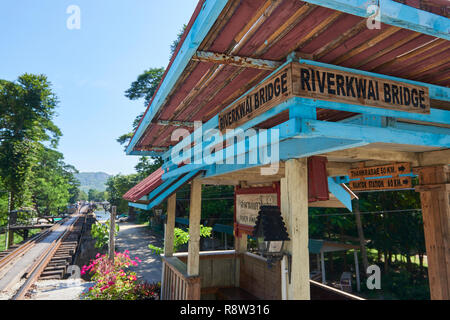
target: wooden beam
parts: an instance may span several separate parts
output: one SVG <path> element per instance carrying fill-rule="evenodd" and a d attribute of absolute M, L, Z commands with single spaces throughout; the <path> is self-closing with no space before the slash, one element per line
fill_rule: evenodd
<path fill-rule="evenodd" d="M 321 34 L 330 28 L 335 21 L 340 17 L 342 16 L 342 12 L 336 11 L 335 11 L 315 27 L 306 35 L 300 39 L 301 40 L 294 44 L 288 52 L 291 52 L 295 50 L 300 50 Z"/>
<path fill-rule="evenodd" d="M 287 34 L 311 12 L 317 7 L 314 5 L 309 4 L 305 4 L 299 9 L 285 21 L 285 23 L 272 33 L 268 39 L 261 46 L 255 50 L 255 55 L 259 56 L 267 52 L 271 48 Z"/>
<path fill-rule="evenodd" d="M 365 19 L 363 19 L 363 20 L 345 32 L 341 35 L 337 37 L 332 41 L 318 49 L 314 53 L 315 60 L 323 57 L 349 39 L 364 29 L 367 28 L 367 23 Z"/>
<path fill-rule="evenodd" d="M 450 200 L 450 174 L 449 165 L 444 166 L 422 167 L 415 170 L 419 175 L 419 186 L 415 189 L 420 193 L 424 226 L 424 231 L 426 248 L 426 252 L 428 260 L 428 275 L 432 300 L 450 300 Z"/>
<path fill-rule="evenodd" d="M 365 41 L 361 44 L 355 48 L 347 52 L 336 59 L 331 63 L 337 65 L 338 65 L 356 55 L 386 39 L 387 38 L 402 29 L 395 27 L 390 27 L 380 33 L 376 36 L 371 39 L 369 39 Z"/>
<path fill-rule="evenodd" d="M 191 196 L 189 215 L 189 232 L 188 255 L 187 272 L 189 276 L 199 276 L 199 262 L 200 240 L 200 231 L 201 209 L 201 188 L 202 186 L 200 178 L 194 178 L 191 183 Z"/>
<path fill-rule="evenodd" d="M 384 49 L 379 51 L 375 54 L 371 55 L 363 60 L 352 66 L 354 68 L 359 68 L 380 57 L 390 52 L 413 40 L 422 35 L 419 33 L 412 33 L 412 34 L 406 37 Z"/>
<path fill-rule="evenodd" d="M 269 17 L 274 10 L 280 5 L 282 1 L 266 1 L 258 10 L 252 18 L 238 34 L 234 39 L 235 43 L 230 52 L 232 54 L 237 53 L 251 38 L 254 34 L 259 28 Z"/>
<path fill-rule="evenodd" d="M 229 65 L 246 68 L 252 68 L 272 71 L 279 67 L 283 63 L 276 61 L 250 58 L 248 57 L 242 57 L 224 54 L 211 52 L 197 51 L 197 53 L 193 56 L 192 60 L 198 61 L 219 64 Z"/>
<path fill-rule="evenodd" d="M 164 120 L 159 120 L 158 122 L 157 120 L 157 125 L 164 126 L 176 126 L 181 127 L 179 126 L 186 127 L 194 127 L 194 122 L 182 121 Z"/>
<path fill-rule="evenodd" d="M 419 158 L 417 153 L 412 152 L 394 151 L 382 149 L 372 148 L 353 148 L 355 149 L 350 149 L 332 152 L 323 155 L 333 159 L 345 159 L 359 161 L 370 160 L 374 160 L 390 162 L 410 162 L 414 166 L 419 166 Z"/>
<path fill-rule="evenodd" d="M 165 229 L 164 240 L 164 256 L 169 257 L 173 256 L 174 236 L 175 221 L 176 205 L 176 192 L 168 198 L 167 203 L 167 220 Z"/>
<path fill-rule="evenodd" d="M 406 53 L 396 57 L 391 60 L 386 62 L 371 69 L 370 71 L 374 72 L 378 72 L 378 71 L 390 66 L 393 64 L 398 64 L 414 57 L 422 54 L 425 52 L 429 52 L 428 54 L 419 58 L 419 60 L 414 60 L 415 64 L 416 63 L 428 57 L 437 53 L 434 48 L 443 44 L 447 42 L 442 39 L 438 39 L 436 38 L 417 48 Z"/>
<path fill-rule="evenodd" d="M 291 255 L 292 259 L 291 274 L 291 282 L 287 281 L 287 299 L 292 300 L 310 300 L 309 270 L 308 231 L 308 181 L 307 158 L 301 159 L 291 159 L 286 162 L 286 177 L 281 180 L 281 209 L 290 239 L 287 243 L 287 250 Z"/>
<path fill-rule="evenodd" d="M 446 165 L 450 163 L 450 149 L 445 149 L 447 150 L 442 150 L 436 151 L 426 152 L 419 154 L 419 162 L 420 166 L 444 165 Z"/>

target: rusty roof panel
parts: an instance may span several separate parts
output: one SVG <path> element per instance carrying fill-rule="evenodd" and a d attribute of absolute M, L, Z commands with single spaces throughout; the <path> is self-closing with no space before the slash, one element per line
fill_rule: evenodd
<path fill-rule="evenodd" d="M 139 201 L 143 197 L 162 184 L 162 176 L 164 173 L 164 169 L 160 168 L 154 172 L 138 184 L 132 188 L 123 195 L 123 199 L 133 202 Z"/>
<path fill-rule="evenodd" d="M 440 85 L 449 85 L 449 77 L 450 45 L 448 41 L 383 24 L 381 30 L 369 30 L 363 18 L 321 7 L 307 4 L 297 0 L 283 0 L 275 3 L 268 0 L 231 0 L 203 42 L 200 51 L 229 54 L 262 59 L 284 61 L 287 55 L 295 50 L 300 54 L 310 54 L 317 61 L 422 81 Z M 181 76 L 175 88 L 154 120 L 165 120 L 188 121 L 201 120 L 205 122 L 210 119 L 270 73 L 262 70 L 202 62 L 190 62 Z M 178 127 L 170 126 L 160 126 L 153 122 L 146 130 L 135 149 L 175 145 L 170 140 L 171 133 Z M 317 116 L 334 122 L 350 115 L 337 111 L 330 112 L 320 111 Z M 436 8 L 436 2 L 430 1 L 416 3 L 406 0 L 408 5 L 419 5 L 424 11 L 427 6 Z M 239 48 L 231 51 L 241 39 Z"/>

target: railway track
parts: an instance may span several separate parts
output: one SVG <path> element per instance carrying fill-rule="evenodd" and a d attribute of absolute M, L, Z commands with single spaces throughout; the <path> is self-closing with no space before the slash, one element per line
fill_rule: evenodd
<path fill-rule="evenodd" d="M 82 212 L 84 208 L 66 219 L 63 220 L 49 229 L 44 231 L 20 246 L 11 249 L 0 257 L 0 276 L 3 269 L 8 267 L 13 268 L 20 263 L 20 259 L 25 259 L 26 254 L 31 252 L 33 248 L 40 245 L 44 245 L 45 241 L 50 242 L 40 254 L 37 258 L 33 259 L 31 264 L 27 265 L 26 271 L 17 267 L 19 273 L 23 273 L 20 280 L 21 285 L 12 297 L 12 300 L 20 300 L 25 298 L 28 292 L 36 281 L 40 280 L 57 279 L 63 279 L 67 274 L 69 265 L 73 263 L 74 256 L 77 252 L 79 241 L 82 234 L 87 215 Z M 9 289 L 18 282 L 17 277 L 2 289 L 0 285 L 0 290 L 5 290 Z"/>

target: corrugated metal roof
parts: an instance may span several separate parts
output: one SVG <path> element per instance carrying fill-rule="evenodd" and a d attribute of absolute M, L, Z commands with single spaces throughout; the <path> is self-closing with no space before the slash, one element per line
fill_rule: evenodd
<path fill-rule="evenodd" d="M 446 40 L 394 26 L 382 24 L 380 29 L 368 29 L 364 18 L 296 0 L 267 1 L 263 0 L 230 0 L 197 50 L 274 61 L 285 61 L 287 55 L 294 51 L 308 59 L 326 63 L 389 75 L 444 86 L 450 85 L 450 43 Z M 134 146 L 134 150 L 146 150 L 150 151 L 154 148 L 166 148 L 174 145 L 179 141 L 171 141 L 171 133 L 179 127 L 169 125 L 163 126 L 159 125 L 157 120 L 172 121 L 199 121 L 206 122 L 267 76 L 271 71 L 191 60 L 186 67 L 152 121 Z M 324 112 L 318 109 L 318 120 L 337 121 L 354 114 L 329 110 Z M 433 5 L 432 1 L 419 5 L 413 1 L 406 1 L 407 5 L 415 6 L 425 10 L 446 15 L 447 9 Z M 194 129 L 186 127 L 190 132 Z"/>
<path fill-rule="evenodd" d="M 136 185 L 123 195 L 123 199 L 132 202 L 136 202 L 156 188 L 163 183 L 162 176 L 164 174 L 164 170 L 161 167 L 146 178 Z"/>

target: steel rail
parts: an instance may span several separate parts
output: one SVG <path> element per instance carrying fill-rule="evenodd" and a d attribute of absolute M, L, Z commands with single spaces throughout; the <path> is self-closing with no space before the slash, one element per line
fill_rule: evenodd
<path fill-rule="evenodd" d="M 80 213 L 76 218 L 58 238 L 54 240 L 35 263 L 26 271 L 25 276 L 27 279 L 12 298 L 12 300 L 20 300 L 24 299 L 27 293 L 30 289 L 33 284 L 37 281 L 40 275 L 44 270 L 46 266 L 52 258 L 58 249 L 65 238 L 73 229 L 75 225 L 82 215 Z"/>
<path fill-rule="evenodd" d="M 48 229 L 36 235 L 17 248 L 12 251 L 8 254 L 0 259 L 0 270 L 1 270 L 7 266 L 10 262 L 19 256 L 26 253 L 27 252 L 38 243 L 46 236 L 63 223 L 69 218 L 65 218 L 57 223 L 55 223 L 55 225 Z"/>

